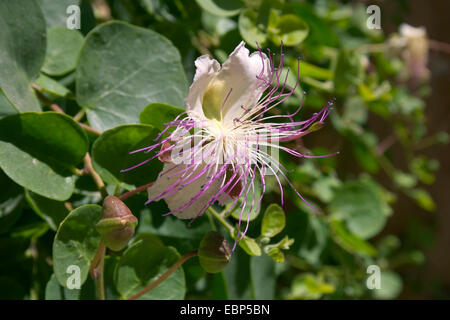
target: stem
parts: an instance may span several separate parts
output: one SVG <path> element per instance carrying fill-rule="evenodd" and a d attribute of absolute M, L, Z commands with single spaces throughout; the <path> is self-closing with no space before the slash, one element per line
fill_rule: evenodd
<path fill-rule="evenodd" d="M 101 241 L 95 256 L 91 263 L 90 269 L 90 273 L 92 278 L 96 279 L 97 289 L 99 300 L 105 300 L 104 279 L 104 261 L 106 249 L 103 239 Z"/>
<path fill-rule="evenodd" d="M 383 155 L 387 149 L 389 149 L 397 140 L 397 136 L 393 133 L 390 135 L 381 142 L 377 147 L 375 151 L 375 154 L 379 157 Z"/>
<path fill-rule="evenodd" d="M 189 252 L 183 256 L 177 261 L 163 274 L 156 280 L 149 285 L 147 287 L 140 291 L 136 294 L 126 299 L 129 300 L 133 300 L 137 299 L 143 295 L 156 287 L 165 280 L 175 271 L 186 261 L 192 257 L 196 256 L 198 254 L 197 250 L 192 250 L 194 251 Z"/>
<path fill-rule="evenodd" d="M 83 118 L 86 112 L 85 109 L 81 109 L 78 113 L 73 116 L 73 119 L 77 122 L 81 121 Z"/>
<path fill-rule="evenodd" d="M 84 160 L 85 167 L 88 172 L 92 177 L 103 198 L 104 198 L 108 195 L 106 189 L 105 185 L 98 173 L 93 168 L 91 159 L 89 153 L 86 153 Z"/>
<path fill-rule="evenodd" d="M 59 113 L 66 114 L 59 106 L 48 99 L 42 94 L 41 89 L 38 85 L 32 84 L 33 88 L 37 91 L 37 95 L 40 100 L 45 104 L 49 106 L 50 109 L 54 111 Z M 84 129 L 87 131 L 92 133 L 96 135 L 101 135 L 101 132 L 85 124 L 79 122 L 79 119 L 81 111 L 80 112 L 72 118 Z"/>
<path fill-rule="evenodd" d="M 449 54 L 450 54 L 450 44 L 448 43 L 443 42 L 435 40 L 429 39 L 428 38 L 429 47 L 434 50 L 443 52 Z"/>
<path fill-rule="evenodd" d="M 213 208 L 209 207 L 208 210 L 220 223 L 232 233 L 234 232 L 234 227 L 227 222 L 220 214 L 216 212 Z"/>
<path fill-rule="evenodd" d="M 147 184 L 136 188 L 136 189 L 129 191 L 125 193 L 120 196 L 119 195 L 119 199 L 123 201 L 124 200 L 134 195 L 135 194 L 145 190 L 154 184 L 154 182 L 151 182 Z"/>

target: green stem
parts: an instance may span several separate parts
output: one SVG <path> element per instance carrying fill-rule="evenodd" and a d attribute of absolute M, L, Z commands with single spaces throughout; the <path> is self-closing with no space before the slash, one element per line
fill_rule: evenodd
<path fill-rule="evenodd" d="M 104 260 L 106 251 L 106 247 L 102 239 L 95 256 L 91 263 L 90 270 L 91 276 L 96 280 L 97 290 L 99 300 L 105 300 L 104 279 Z"/>
<path fill-rule="evenodd" d="M 227 222 L 220 214 L 216 212 L 213 208 L 209 207 L 208 210 L 219 222 L 233 234 L 234 232 L 234 227 Z"/>
<path fill-rule="evenodd" d="M 165 280 L 175 271 L 186 261 L 192 257 L 197 256 L 198 252 L 195 250 L 188 253 L 183 256 L 177 261 L 163 274 L 160 277 L 145 288 L 134 295 L 126 299 L 129 300 L 133 300 L 137 299 L 143 295 L 156 287 Z"/>

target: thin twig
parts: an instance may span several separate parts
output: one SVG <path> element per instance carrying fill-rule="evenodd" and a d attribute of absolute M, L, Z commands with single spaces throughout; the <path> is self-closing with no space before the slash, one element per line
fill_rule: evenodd
<path fill-rule="evenodd" d="M 397 141 L 397 137 L 393 132 L 392 134 L 385 138 L 377 147 L 375 151 L 375 153 L 378 157 L 383 155 L 387 149 L 388 149 Z"/>
<path fill-rule="evenodd" d="M 449 43 L 441 42 L 436 40 L 428 39 L 429 47 L 434 50 L 443 52 L 449 54 L 450 54 L 450 45 Z"/>
<path fill-rule="evenodd" d="M 136 188 L 136 189 L 129 191 L 125 193 L 120 196 L 119 195 L 119 199 L 123 201 L 124 200 L 134 195 L 135 194 L 145 190 L 150 187 L 155 183 L 153 182 L 151 182 L 147 184 Z"/>
<path fill-rule="evenodd" d="M 104 262 L 106 247 L 103 240 L 101 240 L 98 249 L 94 258 L 91 263 L 90 270 L 91 277 L 96 280 L 98 295 L 100 300 L 105 300 L 104 279 Z"/>
<path fill-rule="evenodd" d="M 102 196 L 102 198 L 104 198 L 108 195 L 106 189 L 105 185 L 99 174 L 95 171 L 92 165 L 92 162 L 89 153 L 86 153 L 85 157 L 84 158 L 84 164 L 86 169 L 92 177 L 96 185 Z"/>
<path fill-rule="evenodd" d="M 38 97 L 44 104 L 48 105 L 50 109 L 54 111 L 62 114 L 66 114 L 59 106 L 48 99 L 43 95 L 41 91 L 42 89 L 41 87 L 33 83 L 32 86 L 37 92 Z M 100 131 L 89 126 L 83 123 L 80 123 L 74 116 L 74 119 L 83 129 L 96 135 L 101 135 Z"/>
<path fill-rule="evenodd" d="M 186 261 L 192 257 L 196 256 L 198 254 L 197 250 L 195 250 L 188 253 L 183 256 L 177 261 L 163 274 L 160 277 L 145 288 L 134 295 L 126 299 L 129 300 L 133 300 L 137 299 L 143 295 L 156 287 L 165 280 L 175 271 Z"/>

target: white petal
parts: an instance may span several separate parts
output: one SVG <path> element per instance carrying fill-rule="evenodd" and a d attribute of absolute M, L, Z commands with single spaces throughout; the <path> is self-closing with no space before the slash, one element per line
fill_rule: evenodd
<path fill-rule="evenodd" d="M 405 37 L 408 38 L 412 38 L 425 37 L 426 35 L 426 30 L 423 26 L 419 27 L 414 27 L 405 23 L 402 23 L 399 28 L 400 34 Z"/>
<path fill-rule="evenodd" d="M 221 108 L 224 101 L 231 89 L 230 93 L 223 108 L 223 121 L 230 123 L 244 112 L 241 106 L 248 108 L 256 105 L 263 92 L 263 88 L 264 82 L 257 79 L 258 76 L 265 77 L 269 74 L 270 68 L 270 61 L 264 53 L 255 52 L 250 55 L 249 50 L 245 47 L 245 43 L 243 40 L 231 54 L 222 66 L 215 60 L 206 55 L 199 57 L 195 63 L 197 69 L 193 82 L 190 88 L 188 96 L 185 101 L 187 111 L 200 117 L 205 118 L 202 106 L 204 97 L 206 90 L 212 88 L 212 92 L 218 101 L 214 104 L 217 109 Z"/>
<path fill-rule="evenodd" d="M 216 78 L 217 80 L 225 82 L 228 87 L 233 89 L 224 107 L 224 122 L 232 122 L 235 118 L 240 116 L 244 111 L 241 106 L 248 108 L 255 106 L 262 94 L 264 82 L 257 79 L 258 76 L 265 77 L 269 74 L 270 68 L 270 61 L 264 53 L 254 52 L 249 55 L 249 51 L 245 46 L 245 42 L 242 41 L 230 55 L 223 65 Z"/>
<path fill-rule="evenodd" d="M 200 117 L 204 117 L 202 107 L 202 101 L 204 93 L 208 85 L 220 68 L 220 64 L 214 59 L 212 59 L 207 55 L 203 55 L 195 60 L 196 71 L 193 82 L 190 87 L 188 95 L 185 100 L 186 108 L 187 112 L 191 114 L 195 114 Z"/>
<path fill-rule="evenodd" d="M 208 174 L 206 173 L 199 178 L 178 191 L 172 195 L 164 198 L 170 210 L 172 211 L 182 206 L 191 200 L 191 198 L 198 194 L 201 190 L 202 185 L 204 185 L 211 180 L 207 178 Z M 186 165 L 180 165 L 175 168 L 175 164 L 171 163 L 166 165 L 156 181 L 148 190 L 149 199 L 154 198 L 175 184 L 182 174 L 181 173 L 172 177 L 170 176 L 186 168 Z M 188 219 L 196 217 L 208 202 L 218 191 L 221 184 L 220 178 L 213 183 L 202 196 L 201 196 L 188 207 L 173 213 L 176 216 L 181 219 Z M 188 179 L 194 178 L 204 167 L 200 165 Z"/>

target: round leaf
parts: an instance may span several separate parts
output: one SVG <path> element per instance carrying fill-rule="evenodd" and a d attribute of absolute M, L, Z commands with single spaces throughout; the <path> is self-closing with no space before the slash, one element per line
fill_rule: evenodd
<path fill-rule="evenodd" d="M 169 105 L 161 103 L 152 103 L 147 106 L 140 114 L 139 119 L 140 117 L 140 123 L 152 125 L 157 128 L 161 130 L 165 128 L 164 124 L 175 119 L 178 115 L 184 111 L 183 109 Z"/>
<path fill-rule="evenodd" d="M 244 210 L 242 208 L 247 191 L 248 190 L 244 190 L 241 197 L 238 201 L 234 209 L 232 209 L 231 214 L 232 217 L 245 223 L 253 220 L 259 215 L 261 206 L 258 203 L 261 197 L 261 191 L 259 180 L 255 179 L 254 184 L 254 188 L 250 187 L 246 198 Z"/>
<path fill-rule="evenodd" d="M 240 33 L 245 41 L 252 47 L 257 48 L 257 42 L 260 46 L 264 46 L 267 39 L 267 36 L 264 30 L 258 24 L 258 18 L 256 12 L 250 9 L 241 12 L 239 19 L 239 25 L 238 23 Z"/>
<path fill-rule="evenodd" d="M 55 27 L 47 30 L 47 51 L 42 71 L 50 75 L 63 75 L 75 69 L 77 57 L 80 49 L 83 43 L 83 37 L 79 31 L 75 30 L 71 30 L 65 27 Z"/>
<path fill-rule="evenodd" d="M 104 132 L 95 142 L 92 148 L 93 162 L 94 167 L 106 182 L 117 183 L 123 182 L 136 185 L 144 185 L 154 180 L 162 167 L 162 163 L 158 159 L 127 172 L 120 173 L 121 170 L 129 168 L 150 158 L 155 153 L 146 153 L 142 152 L 130 155 L 130 152 L 153 144 L 155 138 L 160 131 L 151 125 L 123 125 Z"/>
<path fill-rule="evenodd" d="M 76 165 L 81 161 L 88 149 L 88 143 L 86 135 L 79 125 L 68 116 L 54 112 L 38 113 L 29 112 L 10 116 L 0 119 L 0 166 L 10 178 L 23 187 L 48 198 L 62 201 L 68 199 L 73 191 L 74 184 L 71 173 L 68 169 Z"/>
<path fill-rule="evenodd" d="M 133 245 L 126 250 L 117 265 L 115 273 L 116 287 L 122 298 L 127 298 L 135 294 L 154 281 L 177 261 L 181 257 L 173 247 L 167 247 L 155 236 L 146 234 L 139 237 Z M 184 273 L 181 267 L 174 272 L 168 278 L 156 287 L 139 298 L 140 299 L 177 300 L 184 298 L 186 289 Z"/>
<path fill-rule="evenodd" d="M 63 221 L 57 231 L 53 245 L 53 255 L 54 271 L 57 279 L 63 287 L 67 287 L 67 279 L 73 274 L 67 271 L 70 266 L 77 266 L 80 270 L 80 281 L 82 285 L 88 277 L 90 264 L 94 257 L 100 243 L 101 235 L 96 231 L 95 226 L 101 217 L 102 209 L 99 205 L 84 205 L 72 211 Z"/>
<path fill-rule="evenodd" d="M 391 271 L 382 271 L 380 281 L 380 289 L 374 289 L 373 294 L 375 298 L 384 300 L 397 298 L 400 293 L 401 293 L 403 286 L 402 280 L 400 276 L 396 273 Z"/>
<path fill-rule="evenodd" d="M 0 1 L 0 28 L 1 32 L 0 43 L 0 88 L 17 111 L 38 111 L 41 109 L 39 103 L 30 86 L 30 82 L 38 77 L 40 69 L 43 63 L 46 49 L 45 32 L 45 20 L 39 7 L 35 0 L 18 0 L 14 1 Z"/>
<path fill-rule="evenodd" d="M 111 22 L 100 25 L 90 32 L 86 38 L 79 57 L 76 75 L 76 83 L 77 101 L 84 107 L 88 108 L 87 113 L 88 119 L 92 127 L 101 130 L 106 130 L 121 124 L 139 123 L 139 113 L 151 102 L 160 102 L 172 105 L 184 105 L 184 99 L 187 93 L 187 84 L 178 51 L 169 41 L 153 31 L 120 22 Z"/>
<path fill-rule="evenodd" d="M 206 11 L 217 16 L 228 17 L 234 16 L 238 14 L 240 10 L 243 5 L 242 1 L 238 0 L 196 0 L 200 7 Z"/>
<path fill-rule="evenodd" d="M 349 232 L 341 222 L 337 220 L 331 221 L 331 227 L 335 241 L 341 246 L 345 249 L 351 252 L 362 253 L 370 256 L 374 256 L 377 254 L 377 250 L 368 242 L 364 240 Z"/>
<path fill-rule="evenodd" d="M 46 286 L 45 291 L 45 300 L 94 300 L 96 296 L 95 287 L 94 281 L 88 281 L 79 289 L 69 289 L 61 286 L 56 278 L 55 274 L 52 274 Z"/>
<path fill-rule="evenodd" d="M 295 15 L 291 14 L 287 14 L 280 17 L 277 21 L 276 26 L 271 27 L 272 33 L 272 40 L 279 46 L 283 41 L 283 44 L 289 46 L 293 46 L 298 44 L 302 42 L 307 36 L 309 32 L 309 27 L 302 19 Z"/>
<path fill-rule="evenodd" d="M 276 204 L 271 204 L 266 210 L 263 217 L 261 228 L 261 235 L 265 237 L 272 237 L 278 234 L 284 229 L 286 220 L 284 212 L 280 206 Z"/>
<path fill-rule="evenodd" d="M 26 195 L 26 199 L 31 208 L 43 219 L 47 222 L 51 229 L 56 231 L 60 224 L 69 213 L 63 202 L 50 199 L 46 198 L 27 190 L 25 194 Z"/>
<path fill-rule="evenodd" d="M 336 192 L 329 208 L 330 212 L 335 218 L 344 220 L 350 232 L 364 239 L 368 239 L 379 233 L 384 226 L 386 221 L 386 216 L 383 212 L 384 205 L 384 201 L 374 188 L 366 183 L 354 181 L 356 182 L 347 182 L 340 190 Z"/>

